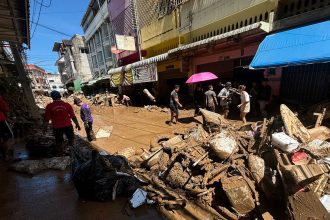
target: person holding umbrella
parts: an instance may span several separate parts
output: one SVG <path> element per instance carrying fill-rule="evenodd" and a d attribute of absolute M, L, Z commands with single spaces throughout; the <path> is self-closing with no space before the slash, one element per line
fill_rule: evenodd
<path fill-rule="evenodd" d="M 194 92 L 194 96 L 195 112 L 194 117 L 198 117 L 197 116 L 200 110 L 198 109 L 202 107 L 204 100 L 204 94 L 203 89 L 201 85 L 197 85 Z"/>

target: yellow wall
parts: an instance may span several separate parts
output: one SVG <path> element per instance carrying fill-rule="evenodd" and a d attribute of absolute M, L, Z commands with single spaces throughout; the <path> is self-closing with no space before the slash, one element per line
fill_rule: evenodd
<path fill-rule="evenodd" d="M 265 19 L 265 14 L 268 13 L 268 18 L 271 11 L 276 10 L 277 4 L 277 0 L 207 0 L 191 0 L 181 6 L 180 15 L 178 11 L 172 11 L 171 14 L 158 18 L 151 19 L 150 24 L 144 25 L 141 29 L 141 45 L 142 49 L 147 50 L 147 57 L 150 57 L 165 53 L 169 50 L 177 47 L 181 44 L 186 44 L 211 37 L 219 34 L 227 32 L 240 27 L 245 26 L 245 20 L 247 21 L 247 25 L 250 25 L 250 18 L 253 23 L 260 21 L 260 15 L 262 15 L 262 21 L 267 21 L 268 19 Z M 188 28 L 189 20 L 189 14 L 191 14 L 192 20 L 192 26 Z M 180 20 L 180 28 L 178 20 Z"/>
<path fill-rule="evenodd" d="M 141 28 L 141 45 L 143 49 L 146 49 L 156 45 L 174 38 L 178 36 L 178 32 L 177 29 L 175 12 L 173 11 L 172 13 L 161 18 L 153 22 L 149 25 L 145 27 Z"/>
<path fill-rule="evenodd" d="M 166 61 L 159 63 L 158 62 L 157 69 L 158 73 L 160 72 L 164 72 L 168 70 L 167 66 L 174 66 L 170 68 L 173 69 L 181 69 L 181 60 L 169 60 L 171 61 Z"/>
<path fill-rule="evenodd" d="M 201 10 L 195 18 L 193 15 L 193 24 L 190 32 L 184 29 L 181 34 L 184 38 L 187 43 L 201 40 L 217 35 L 237 29 L 257 22 L 262 21 L 269 22 L 270 12 L 276 10 L 276 5 L 274 1 L 271 0 L 267 1 L 259 1 L 259 4 L 255 4 L 235 13 L 222 18 L 216 21 L 208 15 L 213 13 L 211 9 L 205 10 Z M 183 7 L 182 18 L 185 20 L 184 15 L 188 13 L 184 11 L 191 9 L 188 7 Z M 206 19 L 197 19 L 203 17 Z M 183 20 L 182 23 L 186 23 Z"/>

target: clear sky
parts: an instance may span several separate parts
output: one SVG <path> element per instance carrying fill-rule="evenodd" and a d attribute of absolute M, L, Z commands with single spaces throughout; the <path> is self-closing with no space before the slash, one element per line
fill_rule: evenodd
<path fill-rule="evenodd" d="M 81 20 L 86 10 L 90 0 L 30 0 L 30 15 L 31 35 L 30 33 L 31 41 L 31 48 L 27 51 L 28 63 L 33 63 L 43 68 L 48 72 L 58 72 L 55 63 L 58 58 L 58 54 L 56 52 L 52 52 L 54 42 L 59 42 L 64 39 L 70 39 L 70 37 L 55 32 L 35 24 L 35 22 L 64 33 L 71 36 L 75 34 L 79 34 L 83 35 L 83 31 L 80 25 Z M 38 19 L 40 7 L 40 3 L 42 3 L 39 20 Z"/>

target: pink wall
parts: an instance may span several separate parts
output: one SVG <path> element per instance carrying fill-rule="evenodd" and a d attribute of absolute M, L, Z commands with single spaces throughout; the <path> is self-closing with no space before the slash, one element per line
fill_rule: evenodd
<path fill-rule="evenodd" d="M 197 66 L 199 65 L 217 62 L 223 61 L 225 56 L 227 60 L 228 59 L 233 59 L 240 58 L 241 56 L 241 50 L 240 48 L 236 48 L 236 49 L 220 52 L 213 54 L 201 56 L 195 56 L 192 60 L 193 74 L 198 72 L 197 71 Z M 278 97 L 280 94 L 280 86 L 282 72 L 282 68 L 277 68 L 275 69 L 275 73 L 274 75 L 270 74 L 267 73 L 266 69 L 263 76 L 269 80 L 269 84 L 272 88 L 272 95 Z M 243 57 L 253 56 L 255 55 L 259 45 L 260 44 L 256 43 L 255 44 L 247 46 L 244 49 L 244 53 Z M 224 72 L 227 69 L 223 69 Z"/>
<path fill-rule="evenodd" d="M 216 53 L 211 55 L 201 56 L 196 56 L 192 59 L 193 73 L 196 73 L 197 69 L 197 66 L 203 64 L 212 63 L 222 61 L 225 59 L 223 58 L 229 59 L 233 59 L 240 58 L 241 56 L 241 50 L 242 49 L 238 48 L 237 49 L 226 51 Z M 249 56 L 254 56 L 258 48 L 258 44 L 254 45 L 248 46 L 244 48 L 244 57 Z"/>

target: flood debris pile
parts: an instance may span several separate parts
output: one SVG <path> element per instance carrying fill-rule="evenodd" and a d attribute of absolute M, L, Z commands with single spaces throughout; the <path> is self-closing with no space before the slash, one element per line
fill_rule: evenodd
<path fill-rule="evenodd" d="M 41 109 L 45 109 L 47 105 L 48 104 L 52 102 L 52 101 L 51 97 L 43 95 L 37 95 L 36 93 L 35 97 L 35 101 L 37 106 Z"/>
<path fill-rule="evenodd" d="M 125 157 L 118 155 L 109 155 L 104 152 L 99 152 L 93 149 L 89 146 L 81 141 L 75 146 L 72 151 L 73 162 L 72 167 L 72 179 L 78 193 L 82 198 L 100 201 L 110 201 L 122 196 L 130 197 L 140 186 L 140 181 L 136 178 L 132 169 L 129 165 L 128 161 Z"/>
<path fill-rule="evenodd" d="M 329 219 L 330 215 L 319 200 L 328 201 L 329 190 L 330 154 L 329 142 L 325 142 L 329 137 L 328 128 L 320 126 L 312 129 L 305 128 L 296 116 L 283 104 L 281 110 L 281 117 L 245 125 L 224 119 L 221 115 L 204 110 L 201 110 L 203 116 L 204 124 L 188 130 L 175 136 L 163 135 L 154 138 L 151 142 L 151 148 L 140 155 L 131 158 L 135 173 L 141 178 L 149 183 L 144 189 L 147 193 L 147 199 L 155 201 L 166 216 L 172 219 L 188 218 L 207 219 L 228 219 L 251 218 L 265 219 L 278 218 L 307 219 L 315 216 L 319 219 Z"/>

